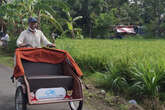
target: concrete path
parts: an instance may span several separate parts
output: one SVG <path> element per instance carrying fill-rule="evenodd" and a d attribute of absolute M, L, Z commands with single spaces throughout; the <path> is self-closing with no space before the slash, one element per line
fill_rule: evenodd
<path fill-rule="evenodd" d="M 14 97 L 16 88 L 16 84 L 13 84 L 11 80 L 10 79 L 11 75 L 12 77 L 12 69 L 8 67 L 4 66 L 0 64 L 0 110 L 15 110 L 14 107 Z M 28 109 L 26 110 L 70 110 L 68 104 L 66 103 L 54 103 L 56 104 L 52 104 L 36 105 L 28 105 Z M 85 108 L 82 110 L 90 110 Z"/>

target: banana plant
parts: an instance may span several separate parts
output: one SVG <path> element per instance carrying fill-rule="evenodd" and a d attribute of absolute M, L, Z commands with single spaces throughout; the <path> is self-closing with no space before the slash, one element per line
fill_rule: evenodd
<path fill-rule="evenodd" d="M 2 13 L 1 21 L 2 20 L 6 20 L 8 24 L 10 24 L 9 23 L 14 25 L 15 28 L 16 26 L 15 30 L 24 29 L 27 27 L 27 20 L 29 16 L 38 17 L 38 22 L 40 25 L 40 18 L 43 16 L 49 20 L 58 30 L 63 31 L 62 27 L 59 22 L 55 19 L 57 14 L 55 12 L 52 8 L 50 4 L 49 6 L 49 3 L 51 1 L 53 2 L 55 0 L 50 0 L 48 2 L 43 0 L 23 0 L 19 1 L 17 0 L 13 0 L 12 2 L 4 4 L 0 7 L 0 13 Z M 63 3 L 57 3 L 57 1 L 56 0 L 56 5 L 61 6 L 59 5 Z M 62 5 L 63 7 L 65 6 L 63 5 Z"/>
<path fill-rule="evenodd" d="M 64 1 L 58 0 L 50 0 L 48 1 L 44 0 L 40 0 L 40 2 L 37 6 L 36 4 L 36 8 L 40 9 L 40 16 L 38 16 L 39 18 L 42 17 L 46 19 L 53 24 L 53 27 L 55 27 L 54 30 L 51 31 L 56 31 L 56 30 L 60 32 L 61 33 L 63 33 L 64 29 L 63 31 L 63 27 L 65 19 L 66 18 L 61 17 L 60 15 L 61 13 L 65 13 L 65 11 L 69 11 L 70 9 L 68 5 Z M 58 12 L 60 9 L 60 13 Z"/>
<path fill-rule="evenodd" d="M 46 13 L 42 13 L 41 16 L 45 18 L 51 22 L 56 28 L 54 31 L 57 30 L 60 32 L 63 32 L 63 29 L 61 25 L 53 16 L 54 15 L 52 15 L 47 11 L 44 12 Z"/>
<path fill-rule="evenodd" d="M 11 32 L 17 33 L 21 33 L 19 32 L 26 28 L 26 25 L 28 17 L 29 16 L 33 14 L 34 14 L 33 5 L 32 5 L 35 0 L 28 0 L 30 1 L 24 0 L 20 1 L 16 0 L 14 0 L 10 2 L 2 5 L 0 8 L 1 8 L 0 10 L 1 10 L 3 14 L 4 12 L 2 19 L 6 21 L 9 29 L 11 27 L 8 25 L 12 25 L 12 27 L 16 28 Z"/>
<path fill-rule="evenodd" d="M 65 13 L 67 13 L 68 20 L 65 20 L 65 21 L 67 25 L 68 29 L 70 32 L 72 36 L 72 38 L 75 38 L 75 32 L 76 28 L 74 28 L 74 23 L 78 20 L 84 18 L 82 16 L 78 16 L 74 18 L 72 18 L 69 11 Z"/>

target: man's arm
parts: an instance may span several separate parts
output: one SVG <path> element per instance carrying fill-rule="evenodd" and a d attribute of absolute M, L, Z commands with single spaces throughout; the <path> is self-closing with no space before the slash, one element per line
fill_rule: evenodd
<path fill-rule="evenodd" d="M 41 31 L 41 36 L 42 42 L 44 45 L 45 46 L 52 47 L 56 47 L 56 45 L 51 43 L 51 41 L 50 43 L 42 32 Z"/>
<path fill-rule="evenodd" d="M 26 45 L 26 44 L 23 43 L 24 39 L 24 33 L 22 31 L 21 33 L 16 42 L 16 43 L 18 47 L 22 47 Z"/>

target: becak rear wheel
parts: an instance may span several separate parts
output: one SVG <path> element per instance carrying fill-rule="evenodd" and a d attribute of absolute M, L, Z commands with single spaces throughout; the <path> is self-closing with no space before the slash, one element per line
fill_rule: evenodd
<path fill-rule="evenodd" d="M 15 110 L 27 110 L 26 100 L 26 96 L 23 92 L 23 90 L 21 86 L 17 87 L 15 95 Z"/>
<path fill-rule="evenodd" d="M 73 102 L 69 102 L 70 109 L 73 110 L 82 110 L 83 106 L 83 101 L 71 101 Z"/>

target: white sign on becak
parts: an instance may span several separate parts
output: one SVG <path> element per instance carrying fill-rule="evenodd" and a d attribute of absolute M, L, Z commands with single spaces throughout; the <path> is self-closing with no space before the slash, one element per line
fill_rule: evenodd
<path fill-rule="evenodd" d="M 64 88 L 60 87 L 58 88 L 42 88 L 37 90 L 35 94 L 36 95 L 36 99 L 48 99 L 52 98 L 59 99 L 64 99 L 66 95 L 66 90 Z"/>

